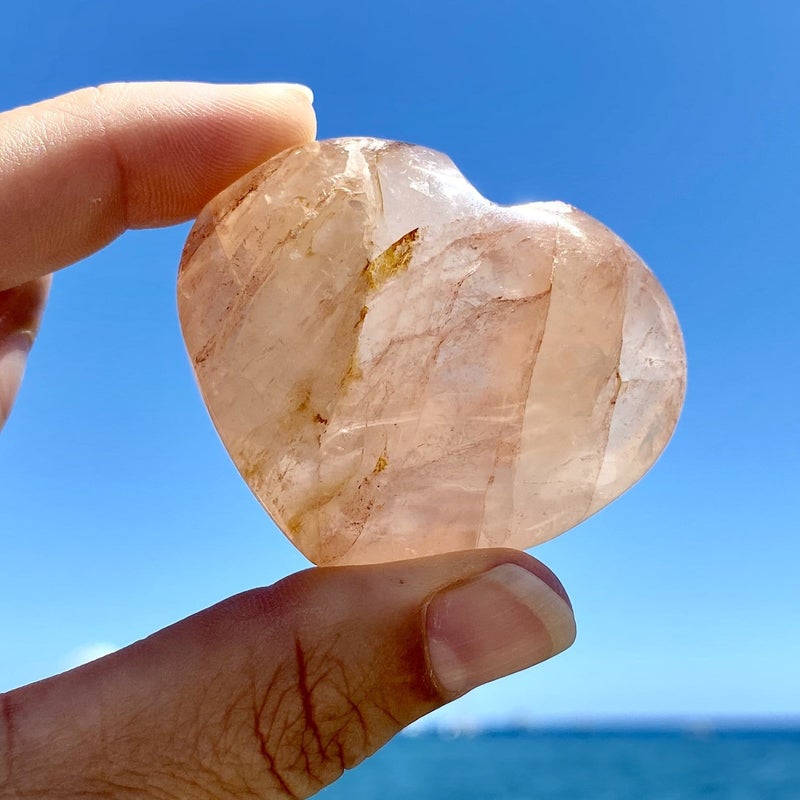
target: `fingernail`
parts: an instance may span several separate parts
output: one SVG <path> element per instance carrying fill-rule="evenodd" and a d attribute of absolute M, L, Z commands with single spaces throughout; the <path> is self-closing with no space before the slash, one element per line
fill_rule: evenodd
<path fill-rule="evenodd" d="M 13 383 L 15 377 L 17 382 L 21 381 L 28 355 L 33 342 L 33 335 L 28 331 L 16 331 L 0 340 L 0 369 L 4 374 L 4 380 Z"/>
<path fill-rule="evenodd" d="M 308 103 L 313 105 L 314 99 L 314 94 L 311 89 L 303 84 L 295 83 L 283 83 L 279 85 L 286 89 L 300 94 Z M 270 86 L 275 86 L 275 84 L 266 84 Z"/>
<path fill-rule="evenodd" d="M 566 600 L 530 571 L 515 564 L 503 564 L 465 582 L 442 590 L 430 600 L 427 612 L 428 653 L 431 667 L 440 686 L 447 692 L 461 694 L 479 685 L 544 661 L 569 647 L 575 637 L 575 623 L 571 608 Z"/>
<path fill-rule="evenodd" d="M 10 410 L 11 403 L 16 395 L 23 377 L 28 354 L 33 342 L 33 335 L 28 331 L 16 331 L 0 340 L 0 427 Z"/>

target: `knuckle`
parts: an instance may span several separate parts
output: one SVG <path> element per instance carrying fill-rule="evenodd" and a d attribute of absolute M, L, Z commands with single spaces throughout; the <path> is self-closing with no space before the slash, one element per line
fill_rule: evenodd
<path fill-rule="evenodd" d="M 248 701 L 241 705 L 246 714 L 241 724 L 250 738 L 249 763 L 277 795 L 288 798 L 307 797 L 331 783 L 373 751 L 386 737 L 377 742 L 373 738 L 376 719 L 381 719 L 384 728 L 390 714 L 376 698 L 366 678 L 354 678 L 332 651 L 307 649 L 299 639 L 295 639 L 293 652 L 267 681 L 254 682 Z M 393 733 L 400 726 L 392 719 Z"/>

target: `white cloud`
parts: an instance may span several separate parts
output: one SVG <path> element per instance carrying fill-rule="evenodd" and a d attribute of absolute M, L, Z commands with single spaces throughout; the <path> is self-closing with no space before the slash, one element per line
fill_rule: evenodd
<path fill-rule="evenodd" d="M 119 649 L 117 646 L 106 642 L 97 642 L 80 646 L 71 652 L 65 660 L 65 669 L 71 669 L 95 660 L 111 653 Z"/>

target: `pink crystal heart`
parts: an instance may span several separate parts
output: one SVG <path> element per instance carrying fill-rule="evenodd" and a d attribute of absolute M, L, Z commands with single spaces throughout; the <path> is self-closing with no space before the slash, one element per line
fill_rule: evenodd
<path fill-rule="evenodd" d="M 558 535 L 615 499 L 643 475 L 665 447 L 678 418 L 685 388 L 685 357 L 678 323 L 663 290 L 637 255 L 600 223 L 566 204 L 551 202 L 500 208 L 479 195 L 445 155 L 414 145 L 361 138 L 317 142 L 280 153 L 219 195 L 202 211 L 185 246 L 178 282 L 180 320 L 200 387 L 220 436 L 245 480 L 281 529 L 308 558 L 318 564 L 377 562 L 482 546 L 528 547 Z"/>

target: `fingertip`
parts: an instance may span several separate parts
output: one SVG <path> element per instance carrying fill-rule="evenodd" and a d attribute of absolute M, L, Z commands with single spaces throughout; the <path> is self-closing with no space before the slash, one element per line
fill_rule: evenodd
<path fill-rule="evenodd" d="M 275 83 L 229 84 L 187 83 L 159 83 L 101 87 L 102 92 L 111 96 L 109 105 L 115 109 L 152 108 L 160 122 L 146 130 L 131 122 L 129 110 L 115 128 L 114 136 L 125 176 L 128 227 L 149 227 L 183 221 L 197 215 L 209 200 L 240 177 L 282 150 L 313 140 L 316 134 L 316 120 L 309 89 L 299 84 Z"/>
<path fill-rule="evenodd" d="M 196 216 L 204 205 L 227 186 L 280 151 L 313 139 L 317 129 L 310 90 L 298 84 L 253 84 L 161 83 L 116 83 L 81 90 L 0 115 L 6 146 L 0 153 L 0 207 L 14 208 L 14 214 L 0 218 L 0 239 L 5 247 L 0 256 L 0 289 L 16 286 L 79 260 L 111 241 L 125 229 L 175 224 Z"/>
<path fill-rule="evenodd" d="M 253 84 L 257 86 L 277 87 L 284 91 L 300 95 L 302 97 L 303 101 L 312 106 L 314 102 L 314 94 L 312 89 L 305 84 L 295 83 L 267 83 L 265 84 Z"/>
<path fill-rule="evenodd" d="M 225 85 L 200 84 L 214 91 L 219 99 L 231 101 L 239 106 L 241 110 L 252 114 L 255 122 L 260 122 L 270 133 L 270 155 L 274 153 L 277 145 L 280 149 L 313 140 L 316 136 L 317 124 L 313 106 L 314 95 L 310 87 L 297 83 L 253 83 L 251 84 Z M 274 131 L 285 141 L 285 147 L 276 141 Z"/>
<path fill-rule="evenodd" d="M 539 560 L 524 551 L 519 551 L 508 548 L 502 548 L 497 551 L 505 554 L 509 563 L 515 563 L 531 572 L 546 584 L 549 588 L 563 599 L 569 606 L 572 610 L 572 604 L 568 594 L 560 579 L 549 567 Z"/>

